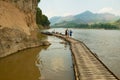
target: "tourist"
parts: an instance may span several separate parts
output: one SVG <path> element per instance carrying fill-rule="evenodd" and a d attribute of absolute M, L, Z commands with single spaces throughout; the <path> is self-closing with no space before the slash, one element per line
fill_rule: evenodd
<path fill-rule="evenodd" d="M 66 29 L 65 32 L 65 36 L 69 35 L 68 34 L 68 29 Z"/>
<path fill-rule="evenodd" d="M 71 37 L 73 32 L 72 31 L 71 29 L 69 32 L 70 37 Z"/>
<path fill-rule="evenodd" d="M 70 33 L 68 29 L 67 30 L 67 37 L 69 37 Z"/>

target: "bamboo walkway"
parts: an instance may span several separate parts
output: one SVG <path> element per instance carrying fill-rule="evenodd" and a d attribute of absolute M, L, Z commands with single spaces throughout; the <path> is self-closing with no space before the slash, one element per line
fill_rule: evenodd
<path fill-rule="evenodd" d="M 70 42 L 72 54 L 73 54 L 74 62 L 74 67 L 76 75 L 76 80 L 119 80 L 107 67 L 103 64 L 95 54 L 93 54 L 85 44 L 72 38 L 69 38 L 63 35 L 57 34 L 53 34 L 54 36 L 59 37 L 66 40 L 66 41 Z"/>

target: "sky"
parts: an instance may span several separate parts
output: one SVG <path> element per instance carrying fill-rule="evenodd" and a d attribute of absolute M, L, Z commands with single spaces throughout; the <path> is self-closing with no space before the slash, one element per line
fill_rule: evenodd
<path fill-rule="evenodd" d="M 42 9 L 43 14 L 44 14 L 50 18 L 54 16 L 64 16 L 75 15 L 83 12 L 87 10 L 88 10 L 94 13 L 111 13 L 116 15 L 120 15 L 120 0 L 41 0 L 41 1 L 38 5 L 39 8 Z"/>

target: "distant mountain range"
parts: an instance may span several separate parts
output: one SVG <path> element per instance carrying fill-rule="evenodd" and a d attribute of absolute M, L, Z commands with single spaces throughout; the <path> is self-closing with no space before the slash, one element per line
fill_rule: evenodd
<path fill-rule="evenodd" d="M 75 15 L 72 15 L 63 17 L 59 16 L 55 16 L 51 18 L 50 17 L 51 26 L 57 25 L 58 26 L 63 26 L 67 24 L 72 24 L 70 23 L 75 24 L 86 24 L 101 23 L 105 23 L 117 21 L 120 17 L 120 16 L 115 16 L 114 14 L 106 13 L 93 13 L 89 11 L 85 11 L 85 12 Z"/>

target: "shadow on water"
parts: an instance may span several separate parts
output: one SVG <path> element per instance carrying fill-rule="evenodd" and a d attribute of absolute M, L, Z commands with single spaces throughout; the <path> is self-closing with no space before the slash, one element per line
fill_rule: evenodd
<path fill-rule="evenodd" d="M 36 59 L 36 55 L 37 56 L 39 52 L 41 52 L 42 49 L 46 49 L 46 47 L 36 47 L 38 48 L 33 48 L 21 51 L 11 55 L 4 58 L 1 58 L 0 61 L 0 80 L 38 80 L 41 74 L 40 73 L 40 72 L 35 64 Z"/>

